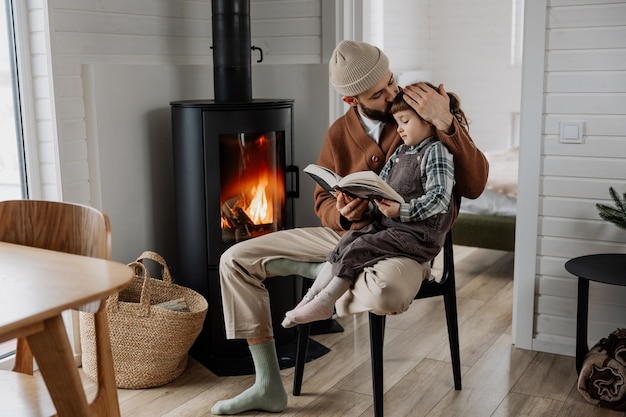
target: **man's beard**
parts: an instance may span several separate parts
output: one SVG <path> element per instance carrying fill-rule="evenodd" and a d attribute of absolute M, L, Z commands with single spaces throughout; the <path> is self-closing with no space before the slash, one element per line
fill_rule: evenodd
<path fill-rule="evenodd" d="M 387 123 L 388 122 L 394 122 L 393 116 L 390 112 L 391 107 L 391 103 L 388 103 L 385 111 L 374 110 L 366 107 L 361 103 L 360 104 L 361 111 L 364 115 L 370 119 L 379 121 Z"/>

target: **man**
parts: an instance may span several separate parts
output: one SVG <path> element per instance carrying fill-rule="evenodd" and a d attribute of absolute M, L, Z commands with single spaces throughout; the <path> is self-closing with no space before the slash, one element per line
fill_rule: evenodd
<path fill-rule="evenodd" d="M 317 275 L 316 269 L 348 229 L 359 229 L 371 221 L 367 200 L 351 199 L 341 193 L 336 199 L 318 186 L 315 191 L 315 210 L 324 227 L 299 228 L 275 232 L 236 244 L 222 255 L 219 268 L 227 339 L 246 339 L 253 358 L 256 375 L 255 384 L 234 398 L 217 402 L 210 411 L 215 414 L 237 414 L 248 410 L 283 411 L 287 405 L 287 395 L 282 384 L 274 341 L 268 292 L 262 284 L 266 277 L 297 275 L 313 278 Z M 388 158 L 401 142 L 395 123 L 389 113 L 390 105 L 399 91 L 385 54 L 375 46 L 363 42 L 341 41 L 333 52 L 329 65 L 331 84 L 351 108 L 328 129 L 317 163 L 343 176 L 352 172 L 366 170 L 380 171 Z M 407 258 L 398 257 L 383 260 L 365 270 L 357 279 L 355 285 L 338 300 L 335 307 L 339 317 L 372 310 L 375 314 L 396 314 L 407 310 L 424 279 L 430 275 L 429 266 Z M 485 157 L 475 146 L 468 134 L 450 112 L 448 98 L 442 85 L 437 91 L 421 83 L 406 91 L 407 101 L 424 119 L 435 126 L 438 136 L 454 155 L 456 176 L 455 193 L 475 199 L 483 190 L 487 179 L 488 167 Z"/>

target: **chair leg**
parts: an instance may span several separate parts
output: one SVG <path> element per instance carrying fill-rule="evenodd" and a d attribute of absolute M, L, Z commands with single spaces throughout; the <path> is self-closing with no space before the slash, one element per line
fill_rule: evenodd
<path fill-rule="evenodd" d="M 110 333 L 104 300 L 103 299 L 99 312 L 95 314 L 94 319 L 95 320 L 97 359 L 97 376 L 98 386 L 96 396 L 90 405 L 93 415 L 112 417 L 120 417 L 121 414 L 118 395 L 115 378 L 114 367 L 110 339 Z"/>
<path fill-rule="evenodd" d="M 298 330 L 298 337 L 297 342 L 295 366 L 293 386 L 293 396 L 299 396 L 301 392 L 301 388 L 303 379 L 303 375 L 307 352 L 311 323 L 301 324 L 297 326 Z"/>
<path fill-rule="evenodd" d="M 27 341 L 25 337 L 21 337 L 17 339 L 16 350 L 15 348 L 16 353 L 14 366 L 12 370 L 15 372 L 18 372 L 30 375 L 33 375 L 34 368 L 33 359 L 33 355 L 31 351 Z"/>
<path fill-rule="evenodd" d="M 370 338 L 371 360 L 373 390 L 374 412 L 375 417 L 383 417 L 384 410 L 383 395 L 383 355 L 385 320 L 387 316 L 374 314 L 369 312 Z"/>
<path fill-rule="evenodd" d="M 446 316 L 451 357 L 455 390 L 462 390 L 461 377 L 460 354 L 459 341 L 456 296 L 454 290 L 449 294 L 444 295 L 444 301 Z"/>

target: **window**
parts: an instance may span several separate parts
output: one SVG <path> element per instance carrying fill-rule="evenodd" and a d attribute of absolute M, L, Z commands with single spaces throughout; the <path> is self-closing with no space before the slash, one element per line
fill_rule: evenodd
<path fill-rule="evenodd" d="M 523 41 L 524 8 L 524 0 L 512 0 L 512 22 L 511 45 L 511 65 L 520 67 L 522 63 Z"/>
<path fill-rule="evenodd" d="M 18 87 L 17 82 L 17 70 L 11 0 L 5 0 L 3 5 L 0 9 L 0 139 L 0 200 L 25 198 L 27 195 L 26 191 L 25 170 Z M 10 356 L 14 353 L 15 340 L 0 343 L 0 360 Z"/>
<path fill-rule="evenodd" d="M 0 200 L 26 198 L 26 189 L 24 155 L 23 147 L 18 87 L 17 80 L 17 68 L 11 0 L 5 0 L 4 7 L 0 7 L 0 132 L 3 132 L 0 136 Z"/>

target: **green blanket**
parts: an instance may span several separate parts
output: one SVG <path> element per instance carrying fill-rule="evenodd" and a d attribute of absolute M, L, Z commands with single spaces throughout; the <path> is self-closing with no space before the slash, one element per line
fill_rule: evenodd
<path fill-rule="evenodd" d="M 516 221 L 515 217 L 478 215 L 465 213 L 460 213 L 453 227 L 452 233 L 454 245 L 458 245 L 510 251 L 514 251 L 515 247 L 515 225 Z"/>

